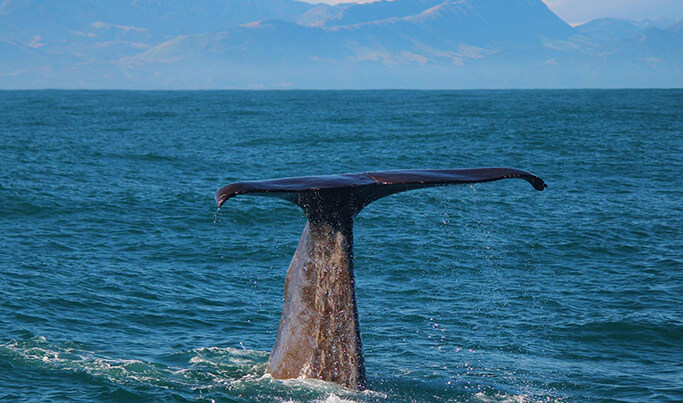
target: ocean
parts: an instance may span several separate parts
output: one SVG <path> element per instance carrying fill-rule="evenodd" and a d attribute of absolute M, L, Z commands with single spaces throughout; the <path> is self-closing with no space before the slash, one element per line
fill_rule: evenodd
<path fill-rule="evenodd" d="M 359 402 L 593 402 L 683 401 L 683 90 L 532 90 L 524 91 L 266 91 L 149 92 L 121 91 L 1 91 L 0 99 L 0 399 L 8 401 Z M 281 314 L 285 273 L 306 220 L 299 208 L 280 199 L 244 196 L 229 200 L 218 212 L 213 196 L 220 186 L 237 181 L 411 168 L 463 168 L 493 166 L 521 168 L 541 176 L 550 187 L 541 193 L 522 180 L 417 190 L 388 197 L 369 205 L 355 220 L 355 270 L 359 316 L 369 389 L 359 393 L 332 384 L 303 380 L 275 381 L 265 373 Z"/>

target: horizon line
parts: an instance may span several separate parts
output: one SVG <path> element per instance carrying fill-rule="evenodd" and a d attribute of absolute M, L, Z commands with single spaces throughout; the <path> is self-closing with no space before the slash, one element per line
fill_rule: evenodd
<path fill-rule="evenodd" d="M 421 91 L 425 92 L 432 91 L 538 91 L 580 91 L 595 90 L 612 91 L 635 90 L 683 90 L 683 87 L 577 87 L 573 88 L 553 87 L 519 87 L 515 88 L 407 88 L 220 88 L 208 89 L 204 88 L 194 89 L 163 89 L 107 88 L 0 88 L 0 92 L 25 92 L 34 91 L 93 92 L 103 91 L 114 92 L 216 92 L 227 92 L 231 91 L 238 92 L 294 92 L 301 91 L 318 92 L 333 91 L 337 92 L 346 91 L 352 92 L 369 91 Z"/>

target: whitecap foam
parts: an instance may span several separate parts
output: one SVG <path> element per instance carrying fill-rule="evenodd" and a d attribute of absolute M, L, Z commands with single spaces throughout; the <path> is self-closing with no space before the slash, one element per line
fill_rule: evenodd
<path fill-rule="evenodd" d="M 478 400 L 485 403 L 520 403 L 543 402 L 557 403 L 562 402 L 562 399 L 556 398 L 552 398 L 549 396 L 543 397 L 527 395 L 527 394 L 512 395 L 500 392 L 490 395 L 483 392 L 478 392 L 473 396 Z"/>
<path fill-rule="evenodd" d="M 326 403 L 341 403 L 358 402 L 357 397 L 387 397 L 379 393 L 370 391 L 358 392 L 330 382 L 304 378 L 285 380 L 275 380 L 266 372 L 269 352 L 225 347 L 204 347 L 171 354 L 182 358 L 188 363 L 172 366 L 135 359 L 113 357 L 73 343 L 52 343 L 42 336 L 24 340 L 13 340 L 0 345 L 0 358 L 21 367 L 46 369 L 52 372 L 83 374 L 113 385 L 137 387 L 141 386 L 203 394 L 210 393 L 249 394 L 255 391 L 262 396 L 271 395 L 275 401 L 280 396 L 288 396 L 283 401 L 316 401 Z"/>

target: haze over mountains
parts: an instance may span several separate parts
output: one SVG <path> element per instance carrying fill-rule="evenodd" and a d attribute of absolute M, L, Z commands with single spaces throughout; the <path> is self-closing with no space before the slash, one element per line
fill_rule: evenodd
<path fill-rule="evenodd" d="M 639 21 L 601 19 L 573 28 L 554 14 L 541 0 L 401 0 L 331 6 L 310 4 L 291 0 L 29 0 L 0 0 L 0 88 L 312 88 L 563 88 L 592 87 L 683 87 L 683 20 Z"/>

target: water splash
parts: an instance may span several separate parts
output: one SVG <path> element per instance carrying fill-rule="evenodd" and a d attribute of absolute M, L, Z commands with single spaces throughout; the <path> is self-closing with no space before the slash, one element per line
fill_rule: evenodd
<path fill-rule="evenodd" d="M 57 377 L 71 376 L 114 389 L 122 389 L 132 393 L 141 389 L 150 389 L 163 396 L 173 393 L 205 401 L 219 400 L 229 397 L 255 401 L 269 401 L 274 400 L 293 401 L 350 402 L 358 392 L 345 389 L 335 384 L 310 379 L 275 380 L 266 373 L 268 352 L 226 347 L 206 347 L 177 352 L 165 357 L 165 361 L 180 363 L 173 366 L 143 360 L 118 358 L 101 352 L 93 351 L 77 343 L 51 343 L 45 337 L 39 336 L 23 340 L 12 340 L 0 345 L 0 361 L 9 363 L 15 368 L 52 374 Z M 378 397 L 383 395 L 370 392 L 361 395 Z"/>

